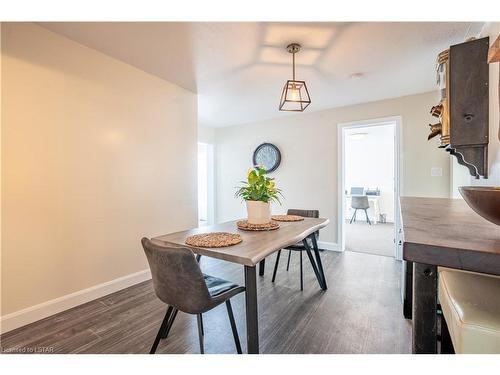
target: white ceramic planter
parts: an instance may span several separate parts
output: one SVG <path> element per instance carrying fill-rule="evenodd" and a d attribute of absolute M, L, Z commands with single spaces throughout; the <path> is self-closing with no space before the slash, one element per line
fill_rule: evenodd
<path fill-rule="evenodd" d="M 261 201 L 251 201 L 247 200 L 246 203 L 247 208 L 247 212 L 248 218 L 247 216 L 248 223 L 253 224 L 265 224 L 271 222 L 271 214 L 270 203 L 266 203 Z"/>

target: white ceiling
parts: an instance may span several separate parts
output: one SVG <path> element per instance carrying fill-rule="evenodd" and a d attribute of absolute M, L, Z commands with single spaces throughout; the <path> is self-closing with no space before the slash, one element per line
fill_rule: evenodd
<path fill-rule="evenodd" d="M 294 114 L 278 112 L 278 104 L 282 88 L 287 79 L 291 79 L 291 55 L 284 49 L 289 42 L 299 42 L 304 48 L 297 55 L 297 78 L 307 81 L 312 103 L 306 111 L 313 111 L 429 91 L 435 89 L 435 61 L 437 53 L 453 44 L 461 42 L 467 37 L 475 35 L 481 30 L 482 23 L 447 22 L 443 23 L 388 23 L 384 22 L 360 23 L 175 23 L 168 22 L 152 23 L 93 23 L 40 23 L 44 27 L 199 94 L 199 123 L 206 126 L 227 126 Z M 362 79 L 350 78 L 355 73 L 363 73 Z"/>

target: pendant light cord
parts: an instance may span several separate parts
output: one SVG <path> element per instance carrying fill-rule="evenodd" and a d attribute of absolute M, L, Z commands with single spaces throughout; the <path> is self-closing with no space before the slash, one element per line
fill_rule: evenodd
<path fill-rule="evenodd" d="M 293 57 L 293 81 L 295 81 L 295 52 L 292 53 Z"/>

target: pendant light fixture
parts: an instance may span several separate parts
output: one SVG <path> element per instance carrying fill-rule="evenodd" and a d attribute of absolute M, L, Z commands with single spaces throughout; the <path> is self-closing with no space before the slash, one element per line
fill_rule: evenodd
<path fill-rule="evenodd" d="M 280 111 L 289 111 L 302 112 L 311 102 L 308 90 L 305 81 L 300 81 L 295 79 L 295 54 L 300 51 L 301 47 L 300 44 L 292 43 L 286 47 L 287 51 L 292 54 L 293 68 L 293 73 L 292 80 L 287 80 L 282 92 L 279 108 Z"/>

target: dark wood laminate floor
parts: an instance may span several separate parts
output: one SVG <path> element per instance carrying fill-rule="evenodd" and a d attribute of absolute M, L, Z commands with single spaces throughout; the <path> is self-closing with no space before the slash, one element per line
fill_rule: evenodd
<path fill-rule="evenodd" d="M 322 255 L 329 288 L 326 292 L 320 290 L 306 256 L 304 256 L 305 290 L 301 293 L 299 283 L 299 253 L 293 253 L 290 271 L 286 272 L 286 260 L 287 252 L 283 252 L 276 282 L 271 284 L 271 279 L 275 256 L 268 257 L 266 267 L 266 276 L 258 278 L 260 348 L 262 353 L 411 353 L 411 324 L 403 318 L 399 291 L 400 263 L 392 258 L 352 252 L 339 253 L 324 251 Z M 23 351 L 47 351 L 57 353 L 148 353 L 167 307 L 155 297 L 151 282 L 148 281 L 4 334 L 0 338 L 3 353 L 19 347 Z M 205 335 L 205 349 L 207 353 L 236 353 L 225 306 L 221 305 L 204 315 Z M 157 353 L 199 353 L 196 316 L 179 313 L 168 339 L 160 343 Z M 204 272 L 243 283 L 243 267 L 212 259 L 202 258 L 202 267 Z M 243 349 L 246 352 L 246 342 L 244 294 L 233 297 L 233 307 Z"/>

